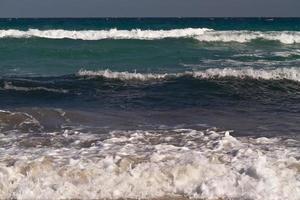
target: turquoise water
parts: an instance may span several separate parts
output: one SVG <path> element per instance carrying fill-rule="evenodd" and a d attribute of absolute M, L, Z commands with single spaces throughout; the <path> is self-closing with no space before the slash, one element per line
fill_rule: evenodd
<path fill-rule="evenodd" d="M 195 70 L 216 67 L 233 67 L 237 65 L 247 65 L 253 67 L 263 67 L 267 65 L 278 66 L 293 66 L 299 57 L 299 44 L 284 44 L 275 40 L 264 40 L 259 38 L 247 43 L 217 41 L 217 42 L 200 41 L 192 37 L 185 36 L 178 38 L 167 37 L 163 39 L 148 40 L 140 39 L 133 39 L 116 40 L 112 38 L 96 40 L 55 39 L 56 36 L 65 36 L 64 33 L 56 33 L 53 39 L 36 37 L 26 38 L 14 38 L 8 35 L 1 39 L 0 47 L 1 53 L 0 57 L 1 61 L 0 67 L 1 73 L 16 74 L 48 74 L 59 75 L 76 73 L 79 69 L 97 70 L 109 69 L 117 71 L 160 72 Z M 266 34 L 271 31 L 293 31 L 299 31 L 299 19 L 81 19 L 10 19 L 1 19 L 0 24 L 0 30 L 21 30 L 25 31 L 29 29 L 46 30 L 56 30 L 60 29 L 73 31 L 86 30 L 108 30 L 112 29 L 125 30 L 139 29 L 144 30 L 166 30 L 190 28 L 208 28 L 217 31 L 239 31 L 243 30 L 254 31 L 261 31 Z M 294 38 L 299 40 L 300 36 L 294 36 Z M 208 60 L 213 64 L 207 64 Z M 86 39 L 90 38 L 87 33 Z"/>
<path fill-rule="evenodd" d="M 238 19 L 234 18 L 118 19 L 103 19 L 0 19 L 0 183 L 0 198 L 24 199 L 45 198 L 115 199 L 126 198 L 137 199 L 174 198 L 219 199 L 278 199 L 298 200 L 300 195 L 299 153 L 300 113 L 300 18 L 273 19 L 259 18 Z"/>
<path fill-rule="evenodd" d="M 104 18 L 96 19 L 98 18 L 74 19 L 1 19 L 0 24 L 3 29 L 13 29 L 26 30 L 30 28 L 36 28 L 44 30 L 54 29 L 75 30 L 99 30 L 115 28 L 122 29 L 149 29 L 154 30 L 182 28 L 211 28 L 217 30 L 257 30 L 266 31 L 271 30 L 280 31 L 284 31 L 288 30 L 293 31 L 300 31 L 299 18 Z"/>

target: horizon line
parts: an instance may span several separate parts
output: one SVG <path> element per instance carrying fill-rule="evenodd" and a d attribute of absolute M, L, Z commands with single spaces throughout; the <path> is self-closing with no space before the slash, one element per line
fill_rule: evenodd
<path fill-rule="evenodd" d="M 0 17 L 0 19 L 285 19 L 289 18 L 290 19 L 300 19 L 300 15 L 299 17 L 268 17 L 264 16 L 258 17 L 221 17 L 217 16 L 219 17 Z"/>

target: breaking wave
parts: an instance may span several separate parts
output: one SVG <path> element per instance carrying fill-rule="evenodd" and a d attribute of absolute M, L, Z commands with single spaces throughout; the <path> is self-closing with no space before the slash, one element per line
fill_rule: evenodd
<path fill-rule="evenodd" d="M 195 78 L 203 79 L 218 78 L 223 78 L 228 77 L 239 78 L 243 79 L 244 78 L 260 79 L 269 80 L 280 80 L 284 79 L 300 82 L 300 68 L 287 68 L 265 69 L 243 68 L 222 68 L 224 69 L 216 68 L 212 68 L 201 71 L 197 71 L 178 73 L 171 73 L 159 74 L 151 73 L 145 74 L 134 72 L 135 73 L 127 72 L 114 72 L 110 70 L 93 71 L 85 70 L 80 70 L 78 73 L 79 76 L 88 77 L 98 77 L 98 76 L 110 79 L 129 80 L 138 80 L 142 81 L 155 80 L 161 80 L 171 78 L 175 78 L 189 76 Z"/>
<path fill-rule="evenodd" d="M 84 30 L 80 31 L 62 30 L 46 30 L 30 29 L 26 31 L 16 30 L 10 29 L 12 30 L 0 30 L 0 38 L 8 37 L 19 38 L 39 37 L 43 38 L 56 39 L 61 39 L 65 38 L 70 39 L 93 40 L 112 39 L 135 39 L 148 40 L 168 38 L 195 37 L 193 36 L 201 35 L 210 30 L 211 29 L 201 28 L 196 29 L 190 28 L 185 29 L 160 30 L 143 30 L 139 29 L 129 30 L 120 30 L 116 29 L 104 30 Z"/>
<path fill-rule="evenodd" d="M 61 133 L 47 133 L 31 136 L 27 134 L 17 135 L 17 137 L 12 133 L 9 138 L 0 134 L 0 141 L 7 146 L 6 154 L 1 154 L 0 173 L 0 199 L 44 199 L 50 197 L 54 199 L 154 199 L 240 199 L 279 200 L 284 199 L 297 200 L 300 192 L 300 171 L 297 148 L 284 146 L 292 146 L 298 143 L 294 140 L 286 140 L 278 138 L 236 138 L 225 132 L 212 129 L 200 131 L 189 129 L 176 129 L 167 131 L 111 131 L 108 137 L 103 138 L 97 134 L 85 134 L 75 131 L 66 130 Z M 64 148 L 50 148 L 57 143 L 64 143 Z"/>
<path fill-rule="evenodd" d="M 152 40 L 168 38 L 193 38 L 200 41 L 209 42 L 238 42 L 243 43 L 258 39 L 269 40 L 274 41 L 278 41 L 285 44 L 289 44 L 300 43 L 300 32 L 296 31 L 269 31 L 265 32 L 259 31 L 219 31 L 211 29 L 203 28 L 186 28 L 184 29 L 158 30 L 143 30 L 139 29 L 125 30 L 112 29 L 108 30 L 65 30 L 61 29 L 51 30 L 47 30 L 29 29 L 25 31 L 13 29 L 5 30 L 0 30 L 0 38 L 25 38 L 36 37 L 52 39 L 58 39 L 91 40 L 116 39 L 129 39 L 148 40 Z"/>

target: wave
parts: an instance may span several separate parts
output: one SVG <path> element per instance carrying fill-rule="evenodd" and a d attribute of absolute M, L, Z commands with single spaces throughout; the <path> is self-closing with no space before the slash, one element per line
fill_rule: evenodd
<path fill-rule="evenodd" d="M 243 68 L 212 68 L 201 71 L 197 71 L 178 73 L 173 73 L 157 74 L 151 73 L 145 74 L 134 72 L 135 73 L 127 72 L 114 72 L 110 70 L 93 71 L 85 70 L 80 70 L 77 74 L 78 76 L 89 77 L 102 77 L 110 79 L 129 80 L 137 80 L 141 81 L 156 80 L 161 80 L 166 79 L 183 77 L 187 76 L 200 79 L 211 79 L 231 77 L 244 79 L 245 78 L 259 79 L 268 80 L 281 80 L 285 79 L 300 82 L 300 68 L 293 67 L 291 68 L 287 68 L 265 69 Z"/>
<path fill-rule="evenodd" d="M 142 29 L 124 30 L 113 29 L 107 30 L 84 30 L 80 31 L 62 30 L 63 29 L 57 30 L 46 30 L 30 29 L 26 31 L 16 30 L 13 29 L 9 30 L 0 30 L 0 38 L 10 37 L 15 38 L 23 38 L 36 37 L 54 39 L 65 39 L 63 38 L 72 39 L 91 40 L 114 39 L 132 39 L 149 40 L 170 38 L 192 37 L 203 34 L 211 29 L 203 28 L 194 29 L 192 28 L 188 28 L 186 29 L 159 30 L 140 30 Z"/>
<path fill-rule="evenodd" d="M 183 29 L 161 30 L 143 30 L 139 29 L 125 30 L 112 29 L 108 30 L 65 30 L 61 29 L 53 30 L 47 30 L 29 29 L 25 31 L 13 29 L 5 30 L 0 30 L 0 38 L 26 38 L 35 37 L 53 39 L 95 40 L 112 39 L 127 39 L 150 40 L 154 40 L 168 38 L 193 38 L 199 41 L 208 42 L 238 42 L 243 43 L 258 39 L 269 40 L 274 41 L 278 41 L 285 44 L 289 44 L 300 43 L 300 32 L 296 31 L 268 31 L 264 32 L 260 31 L 217 31 L 212 29 L 202 28 L 187 28 Z"/>
<path fill-rule="evenodd" d="M 175 130 L 157 131 L 152 130 L 144 131 L 140 130 L 132 131 L 113 131 L 105 135 L 82 133 L 77 131 L 67 130 L 60 133 L 47 133 L 31 136 L 26 134 L 12 133 L 4 139 L 0 136 L 7 149 L 6 154 L 1 154 L 0 175 L 0 199 L 44 199 L 50 196 L 54 199 L 175 199 L 240 199 L 277 200 L 282 199 L 297 200 L 300 192 L 300 165 L 297 159 L 299 151 L 287 145 L 298 144 L 296 140 L 276 138 L 237 138 L 230 135 L 229 131 L 224 132 L 212 129 L 203 131 L 188 129 L 173 129 Z M 57 143 L 67 145 L 63 148 L 53 148 Z M 40 148 L 28 148 L 37 146 Z"/>
<path fill-rule="evenodd" d="M 264 32 L 256 31 L 211 31 L 213 32 L 208 32 L 208 34 L 203 34 L 195 37 L 197 40 L 207 42 L 236 42 L 243 43 L 250 42 L 250 41 L 258 39 L 274 41 L 278 41 L 284 44 L 291 44 L 300 43 L 300 32 L 292 31 L 279 31 L 281 32 L 273 31 Z"/>
<path fill-rule="evenodd" d="M 77 74 L 77 75 L 85 77 L 102 77 L 110 79 L 130 80 L 139 80 L 143 81 L 159 79 L 164 79 L 168 77 L 171 77 L 178 76 L 178 74 L 167 74 L 169 73 L 161 74 L 157 74 L 151 73 L 145 74 L 134 72 L 135 73 L 127 72 L 114 72 L 108 69 L 104 70 L 96 71 L 83 70 L 80 70 Z"/>
<path fill-rule="evenodd" d="M 39 121 L 36 118 L 29 114 L 24 112 L 13 112 L 2 110 L 0 110 L 0 129 L 1 133 L 6 132 L 4 131 L 19 130 L 27 132 L 38 132 L 42 130 L 43 128 Z"/>
<path fill-rule="evenodd" d="M 3 88 L 0 88 L 0 90 L 8 90 L 23 91 L 27 92 L 32 91 L 43 91 L 57 93 L 68 93 L 68 90 L 62 89 L 58 89 L 43 87 L 37 86 L 39 87 L 30 87 L 16 86 L 14 85 L 10 82 L 4 82 L 4 84 Z"/>

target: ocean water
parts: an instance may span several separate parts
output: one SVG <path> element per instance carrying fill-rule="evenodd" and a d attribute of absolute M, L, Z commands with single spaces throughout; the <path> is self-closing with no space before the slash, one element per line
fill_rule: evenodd
<path fill-rule="evenodd" d="M 0 19 L 0 199 L 204 199 L 211 200 L 222 199 L 245 200 L 300 200 L 300 19 L 293 18 L 275 19 L 258 18 L 240 19 L 223 18 L 196 19 L 125 19 L 109 18 L 105 19 Z"/>

